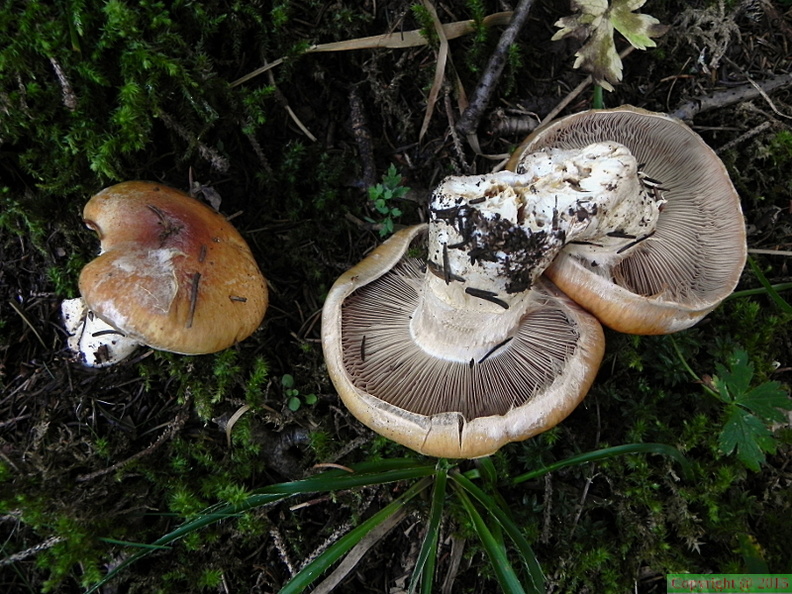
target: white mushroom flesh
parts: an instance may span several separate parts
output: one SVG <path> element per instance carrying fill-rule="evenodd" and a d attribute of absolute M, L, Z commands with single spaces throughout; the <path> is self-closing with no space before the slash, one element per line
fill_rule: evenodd
<path fill-rule="evenodd" d="M 412 320 L 411 331 L 418 345 L 434 356 L 460 362 L 482 357 L 496 345 L 512 337 L 514 330 L 532 302 L 529 289 L 562 249 L 588 255 L 588 259 L 610 264 L 628 255 L 635 246 L 653 234 L 663 202 L 660 191 L 645 182 L 635 158 L 625 146 L 614 142 L 599 142 L 580 149 L 548 149 L 522 157 L 518 173 L 504 171 L 485 175 L 446 177 L 431 198 L 426 281 L 421 285 L 422 300 Z"/>
<path fill-rule="evenodd" d="M 84 301 L 80 297 L 62 301 L 61 310 L 64 326 L 68 334 L 67 345 L 70 351 L 85 365 L 89 367 L 99 368 L 108 367 L 118 363 L 128 357 L 140 346 L 140 342 L 128 337 L 112 326 L 103 321 L 86 308 Z"/>

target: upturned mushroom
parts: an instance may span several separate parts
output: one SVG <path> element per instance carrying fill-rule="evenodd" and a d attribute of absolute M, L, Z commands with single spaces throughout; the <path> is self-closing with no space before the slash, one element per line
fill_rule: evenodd
<path fill-rule="evenodd" d="M 604 141 L 573 150 L 547 150 L 526 161 L 523 172 L 446 178 L 432 195 L 428 224 L 400 231 L 338 280 L 329 293 L 323 311 L 323 344 L 328 371 L 344 403 L 359 420 L 381 434 L 422 453 L 435 456 L 472 458 L 491 454 L 508 442 L 526 439 L 555 425 L 568 415 L 586 395 L 601 362 L 605 342 L 600 323 L 540 276 L 566 245 L 606 245 L 616 254 L 635 250 L 634 236 L 653 233 L 664 202 L 642 182 L 637 161 L 622 144 Z M 409 247 L 426 236 L 426 260 L 406 257 Z"/>
<path fill-rule="evenodd" d="M 596 241 L 569 242 L 545 272 L 561 290 L 611 328 L 623 332 L 641 334 L 660 334 L 678 331 L 694 325 L 732 292 L 738 281 L 746 259 L 746 237 L 739 197 L 722 162 L 697 134 L 680 121 L 666 115 L 626 106 L 617 109 L 586 111 L 554 121 L 531 134 L 513 155 L 506 168 L 520 173 L 532 168 L 538 153 L 561 149 L 576 149 L 598 142 L 619 142 L 632 153 L 639 164 L 639 179 L 645 191 L 656 196 L 662 207 L 654 229 L 645 229 L 638 232 L 615 229 L 633 243 L 633 249 L 627 250 Z"/>
<path fill-rule="evenodd" d="M 78 354 L 88 366 L 106 366 L 124 357 L 113 355 L 117 342 L 123 338 L 122 352 L 128 354 L 130 341 L 157 349 L 183 354 L 204 354 L 222 350 L 248 337 L 261 323 L 268 303 L 266 282 L 244 239 L 225 218 L 207 206 L 179 191 L 156 183 L 137 181 L 121 183 L 101 191 L 86 204 L 83 215 L 87 226 L 97 232 L 101 243 L 101 254 L 83 269 L 78 282 L 86 310 L 83 317 L 73 304 L 68 309 L 71 318 L 80 317 L 87 325 L 74 328 L 71 346 L 77 345 Z M 99 331 L 93 327 L 94 320 L 108 325 Z M 93 339 L 105 338 L 94 345 Z"/>
<path fill-rule="evenodd" d="M 405 256 L 414 239 L 426 237 L 425 224 L 401 230 L 337 280 L 328 295 L 323 312 L 322 331 L 324 352 L 329 374 L 345 405 L 360 421 L 382 435 L 426 455 L 455 458 L 475 458 L 491 454 L 508 442 L 525 439 L 557 424 L 579 404 L 593 382 L 604 352 L 604 340 L 600 323 L 549 284 L 539 280 L 521 301 L 522 316 L 512 316 L 515 325 L 504 325 L 499 319 L 507 310 L 495 302 L 498 298 L 488 293 L 457 295 L 470 302 L 471 312 L 462 312 L 453 333 L 464 340 L 455 346 L 437 334 L 439 321 L 422 306 L 425 296 L 443 311 L 444 322 L 451 322 L 450 305 L 444 307 L 426 283 L 433 275 L 425 262 Z M 488 333 L 489 325 L 500 327 L 500 332 Z M 470 328 L 477 319 L 479 333 Z M 417 328 L 425 324 L 429 327 L 426 333 Z"/>

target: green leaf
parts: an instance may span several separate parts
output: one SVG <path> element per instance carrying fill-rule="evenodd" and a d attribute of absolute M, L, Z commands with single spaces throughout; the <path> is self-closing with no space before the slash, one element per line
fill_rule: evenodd
<path fill-rule="evenodd" d="M 726 401 L 737 399 L 748 390 L 754 371 L 753 367 L 748 361 L 748 356 L 747 352 L 741 349 L 736 349 L 729 358 L 729 369 L 719 364 L 716 365 L 716 377 L 713 381 L 717 387 L 719 382 L 726 391 L 725 396 L 730 396 Z"/>
<path fill-rule="evenodd" d="M 781 388 L 781 383 L 774 381 L 770 381 L 762 384 L 751 390 L 738 399 L 737 403 L 742 406 L 748 409 L 756 415 L 764 419 L 777 422 L 783 422 L 788 418 L 781 410 L 792 410 L 792 400 L 787 392 Z"/>
<path fill-rule="evenodd" d="M 295 412 L 299 409 L 301 405 L 301 401 L 298 397 L 292 396 L 288 401 L 287 405 L 290 410 L 294 412 Z"/>
<path fill-rule="evenodd" d="M 764 420 L 783 422 L 786 418 L 782 410 L 792 410 L 792 400 L 779 382 L 773 381 L 765 382 L 751 389 L 750 386 L 754 373 L 753 365 L 749 362 L 747 352 L 741 349 L 736 349 L 729 358 L 729 368 L 719 364 L 715 366 L 717 374 L 713 379 L 713 384 L 716 388 L 722 400 L 728 403 L 733 403 L 748 410 Z"/>
<path fill-rule="evenodd" d="M 745 410 L 736 406 L 731 406 L 725 425 L 719 437 L 719 445 L 721 452 L 727 455 L 736 450 L 738 459 L 744 463 L 751 470 L 758 471 L 765 458 L 764 452 L 775 453 L 776 443 L 771 432 L 758 418 Z"/>
<path fill-rule="evenodd" d="M 779 295 L 776 289 L 768 280 L 757 263 L 752 257 L 748 257 L 747 261 L 752 271 L 760 282 L 767 293 L 774 302 L 783 312 L 788 314 L 792 313 L 792 305 L 791 305 Z"/>
<path fill-rule="evenodd" d="M 319 492 L 334 491 L 426 477 L 432 475 L 435 470 L 434 465 L 408 458 L 359 463 L 350 467 L 353 472 L 337 470 L 329 471 L 307 479 L 270 485 L 247 497 L 244 502 L 237 504 L 222 504 L 210 507 L 193 519 L 179 526 L 169 533 L 159 538 L 147 548 L 133 554 L 109 571 L 102 579 L 87 590 L 86 594 L 91 594 L 109 582 L 123 570 L 155 549 L 165 547 L 207 526 L 236 517 L 246 511 L 283 500 L 289 496 Z"/>
<path fill-rule="evenodd" d="M 283 387 L 288 389 L 293 387 L 295 382 L 293 376 L 289 374 L 284 374 L 281 380 L 281 383 Z"/>
<path fill-rule="evenodd" d="M 520 554 L 528 579 L 525 585 L 528 594 L 540 594 L 545 592 L 545 579 L 540 565 L 528 541 L 523 534 L 522 530 L 512 518 L 506 505 L 499 504 L 498 499 L 502 500 L 495 490 L 495 497 L 489 496 L 466 476 L 456 471 L 450 474 L 451 478 L 463 489 L 478 500 L 495 519 L 501 527 L 511 539 Z M 481 467 L 486 469 L 486 465 Z"/>

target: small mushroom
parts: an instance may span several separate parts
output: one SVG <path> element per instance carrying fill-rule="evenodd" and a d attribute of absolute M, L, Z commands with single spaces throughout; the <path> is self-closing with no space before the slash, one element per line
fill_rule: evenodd
<path fill-rule="evenodd" d="M 129 340 L 158 349 L 184 354 L 204 354 L 222 350 L 249 336 L 261 323 L 268 303 L 266 282 L 243 238 L 219 213 L 181 192 L 157 183 L 135 181 L 122 183 L 101 191 L 86 204 L 83 215 L 87 226 L 98 233 L 101 244 L 101 254 L 82 270 L 79 281 L 80 293 L 87 309 L 86 324 L 97 318 Z M 78 341 L 81 356 L 86 364 L 95 366 L 104 359 Z M 92 337 L 98 331 L 87 327 L 70 334 Z"/>
<path fill-rule="evenodd" d="M 429 224 L 402 229 L 344 275 L 332 286 L 323 308 L 322 341 L 329 374 L 345 404 L 356 417 L 378 433 L 426 455 L 456 458 L 474 458 L 491 454 L 507 443 L 525 439 L 555 426 L 577 406 L 587 392 L 599 368 L 604 349 L 603 331 L 597 320 L 540 277 L 544 269 L 569 238 L 586 238 L 599 220 L 624 219 L 624 198 L 638 195 L 619 188 L 602 189 L 606 170 L 622 171 L 631 164 L 621 147 L 610 143 L 550 157 L 542 176 L 505 172 L 480 176 L 446 178 L 433 194 Z M 427 243 L 428 253 L 424 260 L 406 256 L 413 243 Z M 655 200 L 645 205 L 651 212 Z"/>
<path fill-rule="evenodd" d="M 617 228 L 609 231 L 630 238 L 633 243 L 628 250 L 598 243 L 567 243 L 545 273 L 566 294 L 592 313 L 603 323 L 618 331 L 640 334 L 662 334 L 684 329 L 696 323 L 732 292 L 738 281 L 746 259 L 745 230 L 739 198 L 721 161 L 697 134 L 680 121 L 666 115 L 626 106 L 616 109 L 588 111 L 565 117 L 537 130 L 526 139 L 509 161 L 506 168 L 520 173 L 533 166 L 536 153 L 549 149 L 577 149 L 598 142 L 620 142 L 636 157 L 643 190 L 657 197 L 660 210 L 655 229 L 636 233 Z"/>

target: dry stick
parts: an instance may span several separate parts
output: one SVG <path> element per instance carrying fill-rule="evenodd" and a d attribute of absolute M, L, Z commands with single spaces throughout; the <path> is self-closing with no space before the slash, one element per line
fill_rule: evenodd
<path fill-rule="evenodd" d="M 286 565 L 290 576 L 294 576 L 296 572 L 294 565 L 291 560 L 282 535 L 277 526 L 272 526 L 270 529 L 270 535 L 283 563 Z"/>
<path fill-rule="evenodd" d="M 792 73 L 784 73 L 773 77 L 759 83 L 753 82 L 730 89 L 715 92 L 711 94 L 694 99 L 680 106 L 671 115 L 682 120 L 691 120 L 699 113 L 754 99 L 767 94 L 792 83 Z"/>
<path fill-rule="evenodd" d="M 54 57 L 49 57 L 50 61 L 61 86 L 63 103 L 70 111 L 75 111 L 78 105 L 78 99 L 63 69 L 58 61 Z"/>
<path fill-rule="evenodd" d="M 275 81 L 274 75 L 271 71 L 267 71 L 269 83 L 274 93 L 276 99 L 286 111 L 292 120 L 298 127 L 312 142 L 316 142 L 317 138 L 307 129 L 290 106 L 287 99 L 278 88 Z"/>
<path fill-rule="evenodd" d="M 464 538 L 453 535 L 451 537 L 451 545 L 450 560 L 448 564 L 448 569 L 442 584 L 441 594 L 452 594 L 454 587 L 454 583 L 458 573 L 465 547 L 466 541 Z"/>
<path fill-rule="evenodd" d="M 503 32 L 482 76 L 474 92 L 469 106 L 462 115 L 456 126 L 457 130 L 464 136 L 469 136 L 476 130 L 484 111 L 487 107 L 499 79 L 506 64 L 508 50 L 515 41 L 526 20 L 534 0 L 521 0 L 515 9 L 511 20 L 507 28 Z"/>
<path fill-rule="evenodd" d="M 12 564 L 38 554 L 41 551 L 51 548 L 66 539 L 64 537 L 54 536 L 41 543 L 27 549 L 20 551 L 0 560 L 0 567 Z"/>
<path fill-rule="evenodd" d="M 215 149 L 201 142 L 196 136 L 167 113 L 165 112 L 159 112 L 154 115 L 160 118 L 167 128 L 174 132 L 185 141 L 197 147 L 200 155 L 210 164 L 212 168 L 221 173 L 226 173 L 230 167 L 229 161 Z"/>
<path fill-rule="evenodd" d="M 773 126 L 775 122 L 769 120 L 762 123 L 725 144 L 715 150 L 716 154 L 721 154 L 733 149 L 734 148 L 752 138 L 762 133 Z"/>
<path fill-rule="evenodd" d="M 48 348 L 42 337 L 39 333 L 36 328 L 33 324 L 28 318 L 23 310 L 12 300 L 8 300 L 8 303 L 21 318 L 28 326 L 32 331 L 42 346 L 46 349 Z"/>
<path fill-rule="evenodd" d="M 377 181 L 376 176 L 376 169 L 374 157 L 374 147 L 371 133 L 368 124 L 364 105 L 356 88 L 352 87 L 349 93 L 350 116 L 352 133 L 358 148 L 358 153 L 363 168 L 362 183 L 364 187 L 370 187 L 375 185 Z"/>
<path fill-rule="evenodd" d="M 779 255 L 785 257 L 792 257 L 792 251 L 766 249 L 752 248 L 748 249 L 748 253 L 754 254 L 767 255 Z"/>

